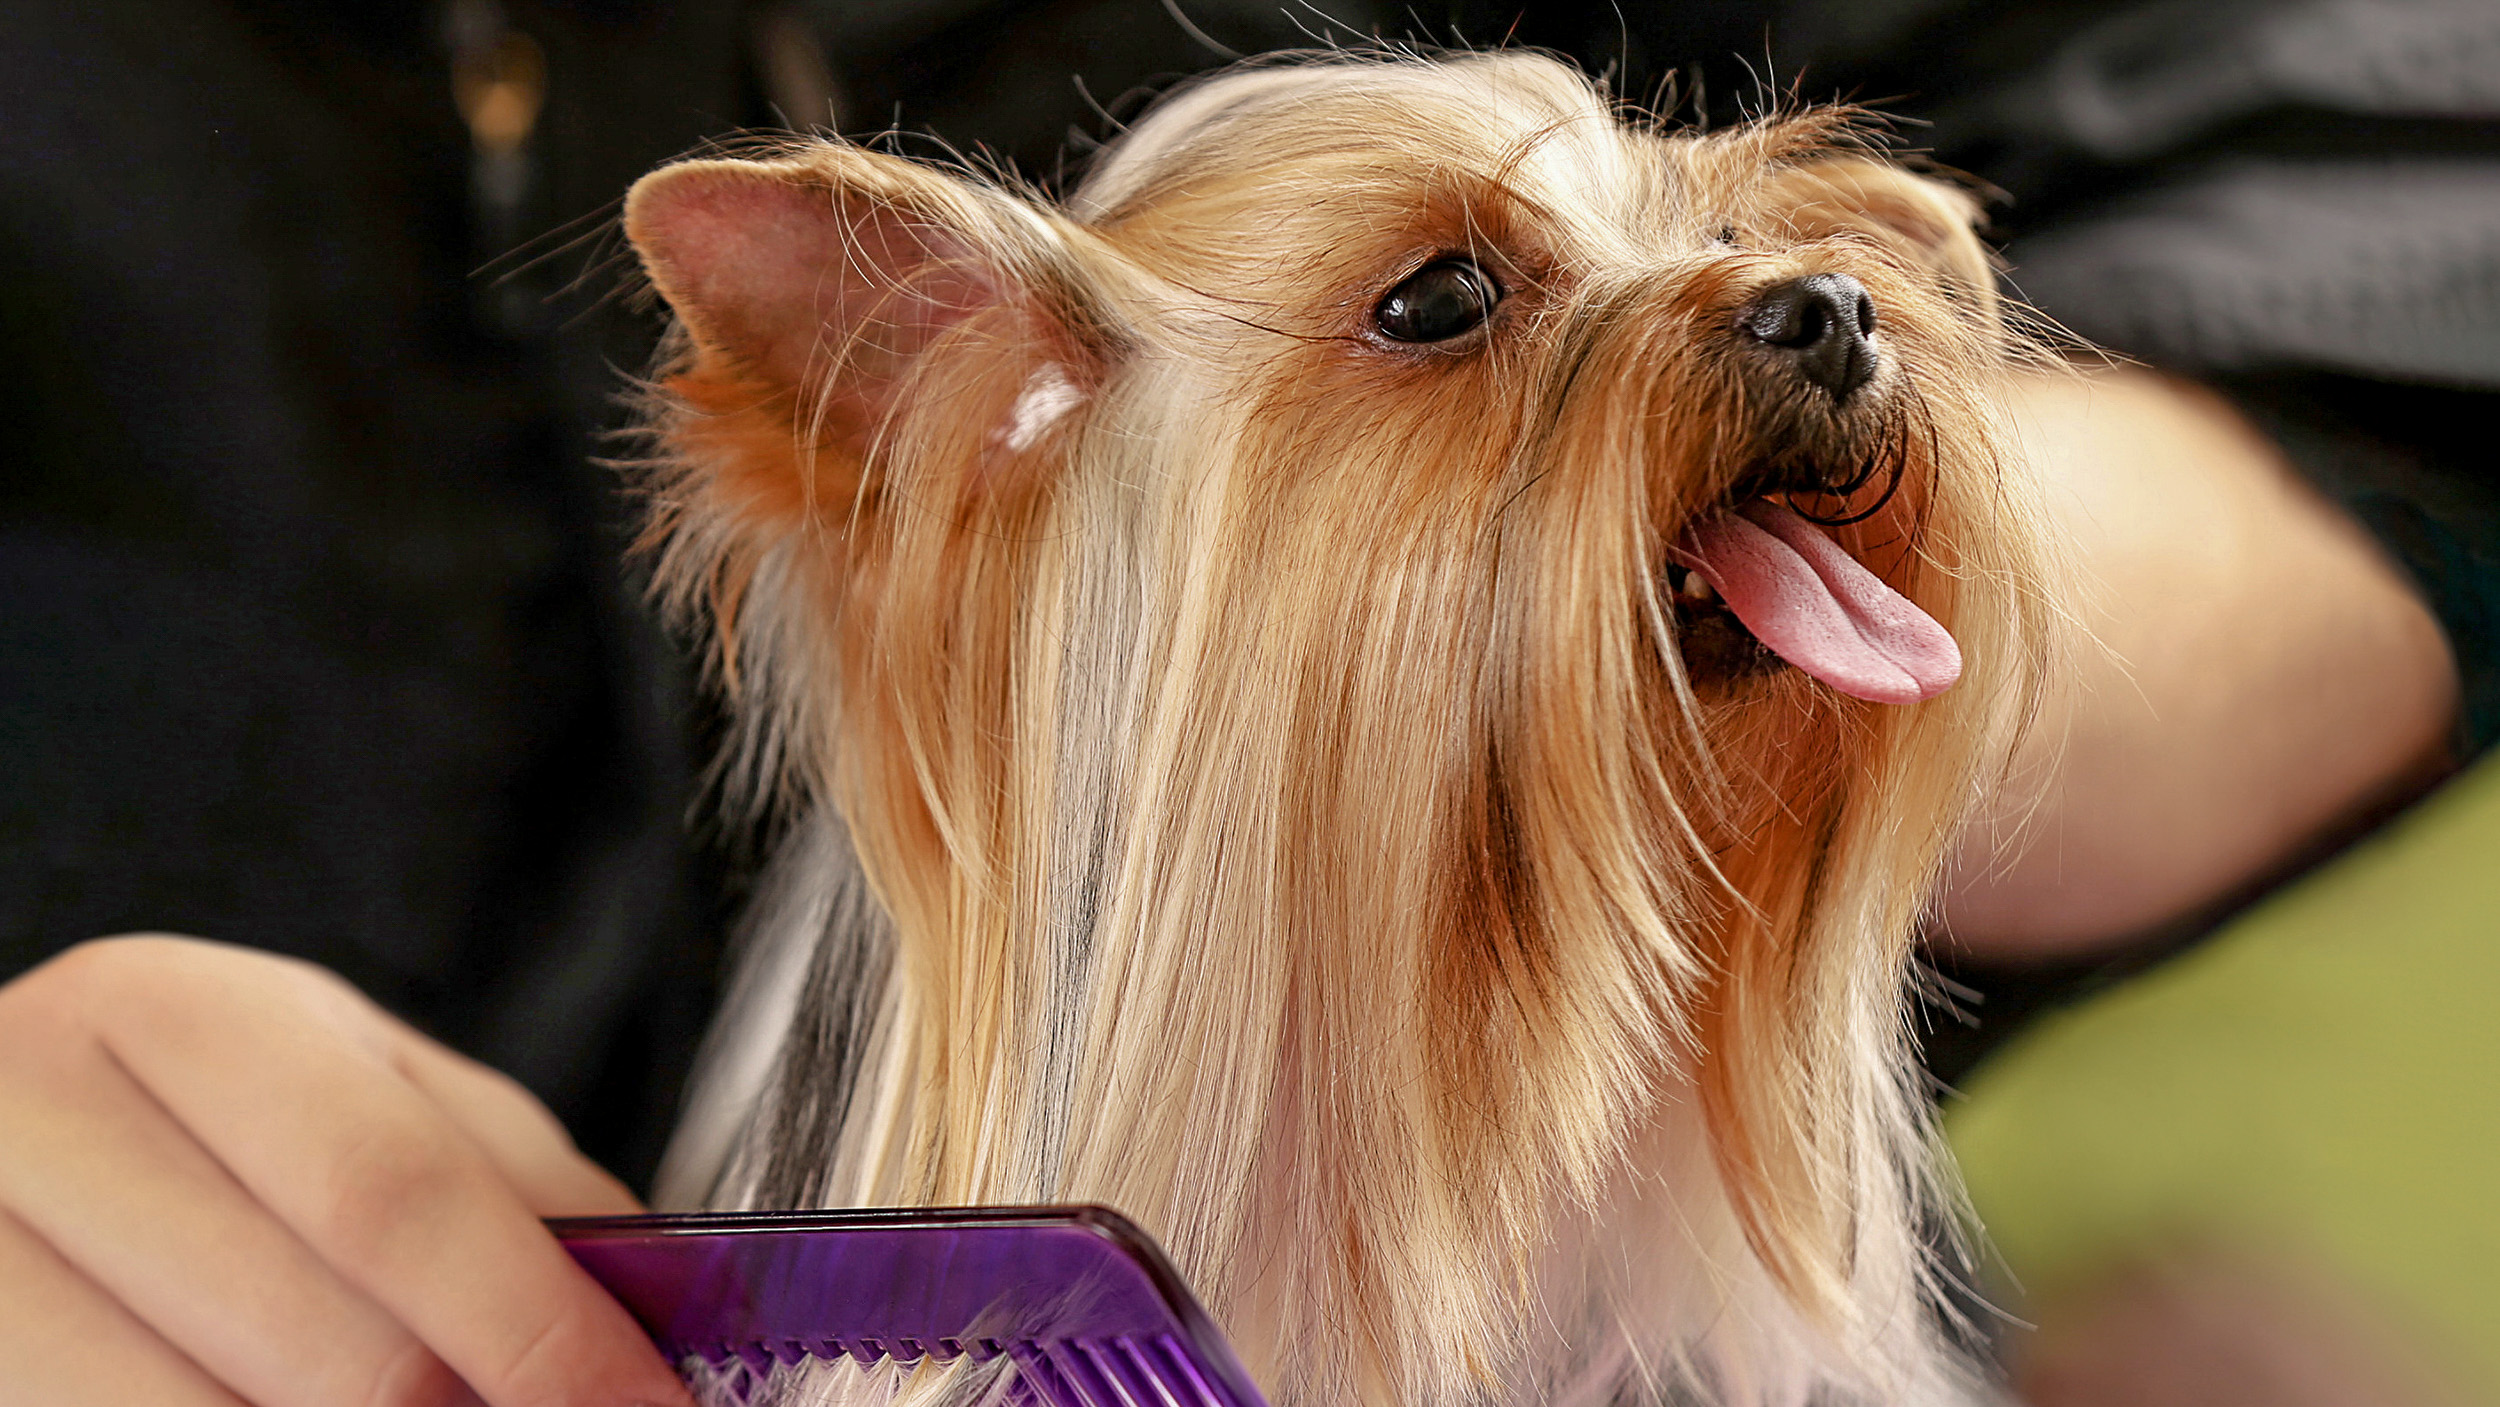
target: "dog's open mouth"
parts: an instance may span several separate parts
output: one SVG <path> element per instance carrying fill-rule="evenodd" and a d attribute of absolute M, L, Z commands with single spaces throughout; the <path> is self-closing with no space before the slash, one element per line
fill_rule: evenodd
<path fill-rule="evenodd" d="M 1753 672 L 1774 655 L 1842 693 L 1875 702 L 1906 705 L 1938 695 L 1958 680 L 1962 662 L 1956 641 L 1940 624 L 1852 557 L 1819 525 L 1769 497 L 1756 497 L 1688 525 L 1672 549 L 1668 583 L 1677 604 L 1688 668 L 1706 676 Z"/>

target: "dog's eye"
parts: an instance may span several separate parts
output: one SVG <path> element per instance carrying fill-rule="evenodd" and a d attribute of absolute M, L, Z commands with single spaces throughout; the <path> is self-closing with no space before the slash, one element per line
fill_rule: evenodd
<path fill-rule="evenodd" d="M 1394 340 L 1411 343 L 1435 343 L 1458 337 L 1480 324 L 1490 315 L 1501 294 L 1491 277 L 1470 260 L 1452 259 L 1430 264 L 1391 289 L 1375 310 L 1375 321 L 1381 333 Z"/>

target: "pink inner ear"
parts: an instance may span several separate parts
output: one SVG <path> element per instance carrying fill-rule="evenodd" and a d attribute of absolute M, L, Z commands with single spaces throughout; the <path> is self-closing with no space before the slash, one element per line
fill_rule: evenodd
<path fill-rule="evenodd" d="M 835 398 L 867 411 L 880 410 L 911 358 L 946 328 L 999 301 L 1000 288 L 967 240 L 920 216 L 824 182 L 823 176 L 785 166 L 727 162 L 691 162 L 654 173 L 637 185 L 627 201 L 625 226 L 659 289 L 706 351 L 721 353 L 779 387 L 826 385 Z"/>

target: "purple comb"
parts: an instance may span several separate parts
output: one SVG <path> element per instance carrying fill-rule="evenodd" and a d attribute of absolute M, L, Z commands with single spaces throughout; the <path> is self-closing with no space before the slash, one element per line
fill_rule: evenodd
<path fill-rule="evenodd" d="M 637 1318 L 670 1362 L 695 1357 L 742 1377 L 729 1384 L 740 1396 L 782 1364 L 847 1356 L 857 1362 L 1010 1358 L 1014 1369 L 1006 1400 L 1015 1407 L 1267 1407 L 1263 1398 L 1161 1250 L 1135 1225 L 1103 1207 L 1080 1206 L 676 1215 L 558 1219 L 548 1224 L 574 1258 Z"/>

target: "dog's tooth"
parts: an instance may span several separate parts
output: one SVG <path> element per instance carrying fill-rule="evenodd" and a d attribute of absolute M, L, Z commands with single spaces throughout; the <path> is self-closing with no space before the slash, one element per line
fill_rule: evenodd
<path fill-rule="evenodd" d="M 1707 602 L 1714 598 L 1715 592 L 1708 580 L 1695 570 L 1687 569 L 1684 581 L 1680 590 L 1683 597 L 1696 602 Z"/>

